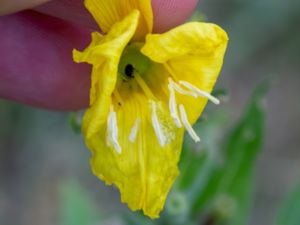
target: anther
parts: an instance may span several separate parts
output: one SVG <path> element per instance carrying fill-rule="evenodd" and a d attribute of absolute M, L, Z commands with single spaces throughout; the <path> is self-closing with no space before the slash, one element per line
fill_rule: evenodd
<path fill-rule="evenodd" d="M 207 98 L 215 104 L 219 104 L 220 102 L 219 100 L 207 92 L 202 90 L 201 90 L 195 86 L 189 83 L 190 82 L 183 81 L 179 81 L 179 85 L 180 84 L 184 86 L 189 89 L 195 93 L 199 96 L 202 96 Z"/>
<path fill-rule="evenodd" d="M 133 143 L 134 143 L 137 137 L 138 131 L 140 126 L 141 120 L 140 118 L 137 118 L 134 125 L 131 130 L 129 137 L 129 140 Z"/>
<path fill-rule="evenodd" d="M 107 129 L 107 139 L 112 145 L 113 143 L 114 149 L 115 149 L 117 153 L 121 154 L 122 152 L 122 150 L 119 144 L 118 139 L 118 132 L 117 121 L 116 112 L 113 111 L 113 106 L 111 106 L 110 109 L 109 116 L 108 114 Z"/>
<path fill-rule="evenodd" d="M 172 85 L 171 84 L 170 82 L 168 85 L 169 93 L 170 91 L 169 108 L 171 116 L 173 119 L 177 127 L 180 128 L 182 127 L 182 125 L 180 121 L 180 119 L 178 115 L 176 99 L 175 93 Z"/>
<path fill-rule="evenodd" d="M 169 83 L 172 87 L 175 90 L 179 93 L 183 95 L 191 96 L 195 98 L 199 97 L 198 96 L 195 92 L 184 90 L 180 85 L 175 82 L 170 78 L 169 79 Z"/>
<path fill-rule="evenodd" d="M 157 107 L 155 102 L 153 100 L 152 105 L 152 124 L 156 135 L 158 139 L 158 141 L 161 147 L 165 146 L 166 140 L 165 136 L 164 136 L 160 125 L 158 119 L 157 114 L 156 110 L 157 112 Z"/>
<path fill-rule="evenodd" d="M 199 136 L 196 133 L 189 122 L 187 116 L 184 106 L 181 104 L 180 103 L 179 107 L 181 118 L 183 124 L 185 128 L 191 137 L 195 142 L 199 142 L 200 140 Z"/>

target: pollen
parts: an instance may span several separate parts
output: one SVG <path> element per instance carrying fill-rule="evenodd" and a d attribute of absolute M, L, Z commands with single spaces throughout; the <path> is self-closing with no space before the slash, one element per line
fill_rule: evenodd
<path fill-rule="evenodd" d="M 159 143 L 162 148 L 164 146 L 166 142 L 166 138 L 163 133 L 163 131 L 161 127 L 161 123 L 160 125 L 157 114 L 157 106 L 155 102 L 153 100 L 152 103 L 152 124 L 157 137 Z"/>
<path fill-rule="evenodd" d="M 187 131 L 192 138 L 195 142 L 200 142 L 200 138 L 199 137 L 194 130 L 188 120 L 188 119 L 185 108 L 184 107 L 181 103 L 179 106 L 181 118 L 184 125 Z"/>
<path fill-rule="evenodd" d="M 169 107 L 170 112 L 171 116 L 174 120 L 175 123 L 178 128 L 181 128 L 182 126 L 180 119 L 178 115 L 177 105 L 176 101 L 175 92 L 173 87 L 171 83 L 169 83 L 168 86 L 169 92 L 170 92 Z"/>
<path fill-rule="evenodd" d="M 129 139 L 133 144 L 136 140 L 139 129 L 141 121 L 140 117 L 139 119 L 138 117 L 135 121 L 135 123 L 131 130 L 129 137 Z"/>
<path fill-rule="evenodd" d="M 113 107 L 111 104 L 110 111 L 108 116 L 107 125 L 107 145 L 109 146 L 112 144 L 115 150 L 118 154 L 121 154 L 122 152 L 122 150 L 118 141 L 118 130 L 117 121 L 116 112 L 114 112 Z"/>

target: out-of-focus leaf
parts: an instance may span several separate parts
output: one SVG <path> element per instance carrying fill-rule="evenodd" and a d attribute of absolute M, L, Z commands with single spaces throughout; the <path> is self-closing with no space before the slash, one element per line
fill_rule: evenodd
<path fill-rule="evenodd" d="M 152 220 L 146 217 L 140 213 L 128 213 L 123 216 L 123 224 L 126 225 L 153 225 L 158 224 L 153 220 Z"/>
<path fill-rule="evenodd" d="M 191 213 L 195 215 L 207 213 L 207 211 L 212 207 L 210 207 L 216 195 L 218 187 L 218 183 L 220 179 L 220 175 L 222 171 L 216 168 L 214 168 L 205 186 L 202 191 L 203 192 L 199 192 L 198 196 L 195 196 L 195 198 L 193 202 L 192 201 L 192 206 Z"/>
<path fill-rule="evenodd" d="M 179 190 L 173 190 L 169 195 L 165 206 L 165 210 L 163 214 L 162 221 L 160 221 L 160 224 L 166 225 L 166 223 L 172 225 L 190 225 L 191 223 L 190 218 L 188 218 L 190 208 L 188 199 L 186 193 L 178 191 Z"/>
<path fill-rule="evenodd" d="M 225 158 L 226 164 L 224 172 L 220 181 L 219 189 L 219 193 L 223 193 L 233 198 L 235 202 L 235 209 L 229 219 L 229 225 L 244 225 L 250 210 L 253 181 L 253 168 L 255 164 L 257 154 L 261 148 L 263 140 L 265 115 L 263 105 L 264 98 L 269 86 L 269 82 L 266 81 L 259 85 L 252 96 L 243 118 L 241 120 L 229 138 L 226 148 L 226 153 Z"/>
<path fill-rule="evenodd" d="M 224 163 L 220 168 L 216 170 L 214 174 L 209 181 L 203 193 L 198 196 L 193 207 L 194 213 L 199 213 L 199 210 L 203 210 L 204 206 L 210 205 L 213 215 L 217 217 L 216 222 L 221 220 L 227 224 L 234 225 L 244 225 L 248 215 L 251 204 L 251 199 L 253 175 L 253 169 L 257 154 L 261 147 L 263 139 L 264 124 L 265 116 L 262 103 L 270 82 L 266 81 L 257 87 L 250 100 L 243 116 L 236 127 L 230 135 L 225 148 Z"/>
<path fill-rule="evenodd" d="M 196 152 L 195 150 L 189 149 L 184 149 L 183 154 L 183 156 L 181 162 L 181 166 L 180 170 L 181 172 L 180 176 L 178 180 L 178 184 L 176 184 L 180 190 L 183 190 L 190 189 L 194 181 L 199 179 L 198 176 L 204 172 L 203 169 L 204 165 L 208 159 L 209 156 L 208 156 L 207 152 Z"/>
<path fill-rule="evenodd" d="M 60 216 L 60 225 L 94 225 L 100 222 L 100 215 L 95 204 L 90 197 L 82 187 L 76 182 L 70 182 L 70 181 L 63 184 L 60 190 L 60 212 L 59 210 Z"/>
<path fill-rule="evenodd" d="M 294 190 L 288 195 L 280 209 L 279 214 L 276 219 L 275 224 L 278 225 L 299 225 L 300 223 L 300 182 L 299 182 Z"/>
<path fill-rule="evenodd" d="M 186 212 L 188 209 L 188 202 L 185 195 L 183 193 L 177 192 L 172 192 L 168 197 L 168 201 L 165 207 L 169 214 L 175 216 L 183 212 Z"/>
<path fill-rule="evenodd" d="M 215 97 L 218 98 L 224 98 L 229 96 L 228 92 L 227 90 L 223 88 L 218 88 L 220 89 L 214 89 L 211 94 Z"/>
<path fill-rule="evenodd" d="M 202 22 L 206 21 L 207 19 L 206 15 L 198 11 L 195 11 L 189 20 L 189 21 Z"/>
<path fill-rule="evenodd" d="M 171 193 L 168 198 L 167 206 L 173 202 L 173 196 L 183 196 L 179 198 L 185 201 L 177 201 L 180 206 L 175 208 L 180 209 L 180 211 L 176 213 L 176 216 L 172 215 L 171 209 L 170 211 L 168 206 L 166 210 L 171 217 L 176 219 L 173 224 L 183 224 L 192 223 L 190 215 L 191 215 L 191 207 L 193 203 L 206 189 L 207 184 L 213 175 L 216 168 L 216 164 L 218 164 L 220 160 L 219 153 L 219 140 L 222 136 L 220 127 L 222 127 L 227 120 L 227 113 L 217 113 L 209 115 L 209 119 L 204 119 L 198 122 L 194 127 L 197 132 L 200 136 L 202 140 L 199 145 L 189 141 L 188 137 L 184 143 L 184 147 L 180 163 L 180 171 L 181 173 Z"/>
<path fill-rule="evenodd" d="M 202 185 L 206 185 L 206 180 L 211 176 L 211 170 L 214 165 L 219 159 L 219 149 L 218 140 L 220 137 L 220 127 L 226 122 L 226 118 L 225 114 L 213 114 L 215 115 L 210 115 L 208 119 L 203 120 L 196 124 L 195 128 L 197 132 L 201 138 L 200 144 L 196 144 L 185 142 L 184 147 L 181 158 L 180 165 L 180 170 L 181 174 L 177 181 L 176 185 L 179 190 L 185 190 L 189 196 L 189 200 L 194 199 L 196 194 L 198 196 Z"/>
<path fill-rule="evenodd" d="M 81 132 L 81 124 L 80 117 L 79 113 L 75 112 L 71 112 L 73 113 L 70 113 L 69 118 L 69 123 L 72 129 L 75 134 L 80 134 Z"/>
<path fill-rule="evenodd" d="M 180 192 L 185 194 L 188 204 L 188 210 L 182 213 L 188 213 L 188 215 L 183 214 L 187 219 L 191 214 L 191 208 L 195 201 L 195 200 L 200 198 L 200 196 L 210 196 L 210 191 L 214 192 L 213 188 L 207 188 L 211 180 L 215 175 L 217 164 L 220 163 L 219 148 L 220 145 L 219 140 L 222 136 L 221 134 L 222 130 L 221 129 L 227 121 L 227 114 L 223 112 L 209 115 L 209 119 L 205 119 L 196 124 L 195 129 L 201 138 L 200 144 L 191 144 L 186 139 L 180 163 L 180 175 L 177 181 L 173 192 Z M 216 185 L 213 186 L 216 190 Z"/>

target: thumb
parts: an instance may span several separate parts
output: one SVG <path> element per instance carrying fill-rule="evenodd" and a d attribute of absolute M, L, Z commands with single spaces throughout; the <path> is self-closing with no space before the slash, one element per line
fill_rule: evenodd
<path fill-rule="evenodd" d="M 163 32 L 182 23 L 191 16 L 197 5 L 198 1 L 199 0 L 152 0 L 152 4 L 154 17 L 154 32 Z M 97 30 L 97 25 L 91 16 L 83 6 L 83 0 L 53 0 L 41 6 L 36 8 L 35 10 L 43 13 L 49 15 L 56 17 L 92 28 Z"/>
<path fill-rule="evenodd" d="M 26 9 L 35 7 L 41 4 L 45 3 L 50 0 L 0 0 L 0 16 L 3 15 L 14 13 L 18 11 Z"/>
<path fill-rule="evenodd" d="M 154 17 L 154 31 L 157 32 L 163 32 L 182 23 L 190 17 L 197 6 L 198 0 L 163 0 L 152 0 L 152 4 Z"/>

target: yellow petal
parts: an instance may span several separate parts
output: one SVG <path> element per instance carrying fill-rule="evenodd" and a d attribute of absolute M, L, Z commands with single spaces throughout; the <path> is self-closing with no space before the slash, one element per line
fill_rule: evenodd
<path fill-rule="evenodd" d="M 121 106 L 117 99 L 113 99 L 114 109 L 117 115 L 117 123 L 119 134 L 118 141 L 123 153 L 119 154 L 113 146 L 108 147 L 107 140 L 107 130 L 105 125 L 95 137 L 87 142 L 88 147 L 92 150 L 93 156 L 91 160 L 91 164 L 94 174 L 106 182 L 106 184 L 113 184 L 117 186 L 120 191 L 122 202 L 127 203 L 131 210 L 143 210 L 144 214 L 152 218 L 157 218 L 164 205 L 168 193 L 173 183 L 179 172 L 177 166 L 179 159 L 182 145 L 183 133 L 183 129 L 174 129 L 168 110 L 168 106 L 161 102 L 157 104 L 157 111 L 158 119 L 164 131 L 167 139 L 165 147 L 161 147 L 159 143 L 152 124 L 152 114 L 151 105 L 148 98 L 142 93 L 133 89 L 129 97 L 123 100 Z M 137 120 L 139 120 L 136 136 L 133 140 L 130 137 Z M 121 96 L 124 96 L 121 89 Z"/>
<path fill-rule="evenodd" d="M 168 74 L 175 82 L 179 82 L 181 80 L 188 82 L 203 91 L 210 93 L 215 83 L 221 69 L 225 52 L 227 46 L 228 38 L 226 32 L 216 25 L 212 24 L 192 22 L 180 26 L 169 31 L 163 34 L 147 34 L 145 46 L 140 51 L 152 60 L 163 65 L 163 70 L 161 66 L 161 74 Z M 184 104 L 190 122 L 193 123 L 198 119 L 206 104 L 208 98 L 202 97 L 196 98 L 178 93 L 176 93 L 176 98 L 179 104 Z"/>
<path fill-rule="evenodd" d="M 92 43 L 89 47 L 82 52 L 75 50 L 73 52 L 74 62 L 86 62 L 93 64 L 92 79 L 90 102 L 90 108 L 86 111 L 83 122 L 83 132 L 86 138 L 92 138 L 93 134 L 97 133 L 102 125 L 106 122 L 108 112 L 111 100 L 111 95 L 115 87 L 117 78 L 118 66 L 122 52 L 136 31 L 140 12 L 135 10 L 120 22 L 113 25 L 111 29 L 106 36 L 101 37 L 101 36 L 94 33 Z"/>
<path fill-rule="evenodd" d="M 96 65 L 101 63 L 101 60 L 98 60 L 97 57 L 93 57 L 91 54 L 94 52 L 96 47 L 100 45 L 102 40 L 103 40 L 103 36 L 100 33 L 96 32 L 92 32 L 91 37 L 91 42 L 89 46 L 82 52 L 79 51 L 75 49 L 73 51 L 73 60 L 78 63 L 85 62 Z"/>
<path fill-rule="evenodd" d="M 113 25 L 115 23 L 120 21 L 126 16 L 134 9 L 140 10 L 141 14 L 139 23 L 138 28 L 134 37 L 135 40 L 143 40 L 146 34 L 152 32 L 153 22 L 153 17 L 152 13 L 151 0 L 85 0 L 85 6 L 93 16 L 96 21 L 103 32 L 105 33 L 109 31 Z"/>

